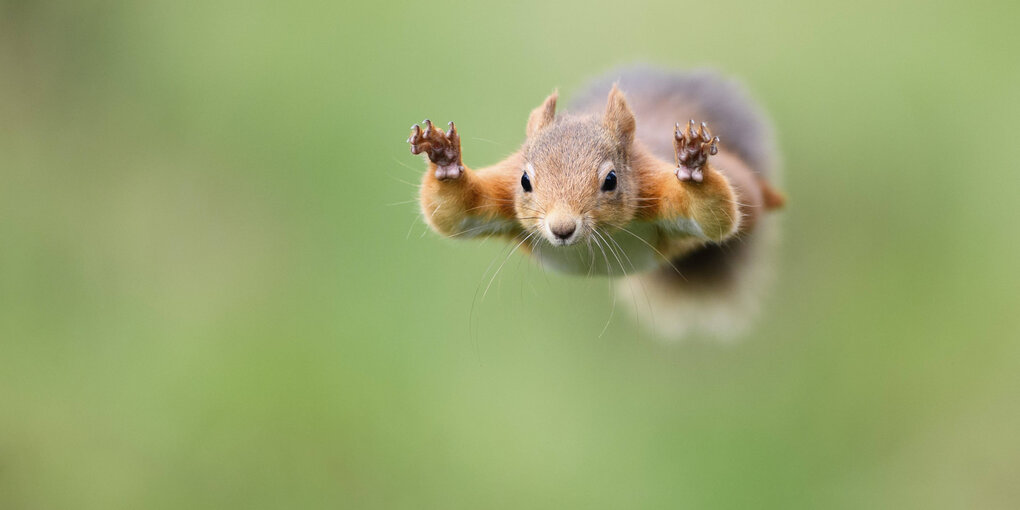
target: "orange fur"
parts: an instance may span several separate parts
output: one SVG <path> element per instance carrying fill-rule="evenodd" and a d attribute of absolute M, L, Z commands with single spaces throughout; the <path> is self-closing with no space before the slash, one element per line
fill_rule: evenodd
<path fill-rule="evenodd" d="M 514 183 L 518 178 L 521 158 L 518 152 L 496 164 L 476 171 L 464 166 L 464 175 L 451 181 L 439 181 L 435 176 L 435 164 L 430 162 L 424 176 L 420 194 L 420 201 L 423 214 L 428 224 L 437 232 L 446 236 L 462 236 L 469 237 L 474 232 L 465 232 L 462 226 L 466 220 L 475 219 L 482 222 L 491 221 L 505 221 L 512 222 L 516 220 L 514 205 Z"/>
<path fill-rule="evenodd" d="M 771 149 L 762 119 L 733 89 L 710 77 L 682 78 L 650 74 L 633 110 L 622 91 L 613 84 L 603 104 L 590 100 L 580 115 L 556 116 L 558 95 L 555 91 L 530 113 L 526 126 L 527 139 L 520 149 L 496 164 L 475 171 L 462 164 L 459 136 L 453 128 L 442 134 L 427 121 L 425 132 L 415 125 L 410 140 L 412 153 L 427 153 L 428 169 L 423 178 L 420 201 L 424 218 L 435 231 L 447 237 L 499 236 L 513 239 L 514 248 L 534 256 L 542 266 L 569 273 L 631 276 L 619 281 L 618 289 L 625 294 L 647 289 L 654 295 L 650 306 L 670 317 L 662 333 L 674 337 L 690 329 L 712 330 L 751 315 L 749 304 L 762 278 L 760 269 L 769 259 L 761 246 L 771 230 L 760 225 L 766 212 L 783 206 L 786 198 L 768 183 Z M 706 120 L 720 119 L 722 140 L 711 138 L 704 127 L 696 138 L 692 126 L 686 134 L 665 129 L 702 105 L 717 105 Z M 553 245 L 534 251 L 528 241 Z M 630 78 L 646 79 L 639 71 Z"/>
<path fill-rule="evenodd" d="M 633 138 L 635 119 L 622 93 L 615 86 L 610 93 L 603 121 L 608 131 L 629 152 L 630 170 L 636 182 L 636 200 L 625 202 L 645 205 L 635 211 L 620 211 L 619 215 L 603 210 L 599 216 L 612 219 L 611 224 L 625 224 L 631 220 L 652 221 L 686 218 L 696 221 L 703 231 L 706 241 L 720 242 L 740 231 L 750 230 L 763 211 L 781 205 L 783 199 L 736 157 L 723 150 L 705 165 L 705 181 L 700 183 L 682 182 L 677 179 L 673 163 L 659 159 Z M 429 225 L 439 233 L 448 236 L 461 236 L 466 219 L 484 222 L 519 221 L 510 234 L 520 233 L 522 225 L 533 226 L 534 220 L 521 218 L 534 214 L 515 210 L 515 199 L 524 162 L 523 154 L 519 151 L 500 162 L 477 171 L 465 167 L 463 177 L 449 181 L 439 181 L 435 176 L 435 164 L 429 161 L 429 170 L 424 174 L 421 195 L 422 211 Z M 555 92 L 531 112 L 526 131 L 532 136 L 553 122 L 557 97 Z M 663 239 L 663 246 L 688 246 L 692 250 L 704 242 L 673 243 L 671 239 Z M 678 250 L 670 249 L 669 256 L 681 255 Z M 588 176 L 578 174 L 576 178 L 588 180 Z M 591 186 L 586 182 L 580 186 Z"/>
<path fill-rule="evenodd" d="M 622 91 L 614 85 L 610 90 L 601 116 L 557 118 L 555 111 L 558 95 L 554 92 L 530 113 L 526 128 L 527 140 L 522 148 L 497 164 L 475 171 L 463 165 L 463 176 L 440 181 L 435 176 L 436 165 L 431 161 L 423 179 L 420 198 L 423 213 L 431 228 L 448 237 L 472 237 L 482 235 L 515 235 L 542 230 L 546 214 L 583 214 L 579 226 L 595 225 L 610 229 L 625 227 L 634 221 L 658 225 L 658 234 L 651 240 L 666 258 L 674 259 L 710 243 L 721 243 L 734 236 L 751 232 L 765 211 L 781 207 L 785 199 L 739 157 L 726 149 L 726 144 L 703 165 L 703 182 L 678 179 L 676 162 L 661 159 L 634 136 L 638 123 Z M 600 178 L 595 171 L 604 163 L 615 169 L 621 180 L 618 196 L 599 192 Z M 537 173 L 528 177 L 535 187 L 534 192 L 522 192 L 521 177 L 528 167 Z"/>

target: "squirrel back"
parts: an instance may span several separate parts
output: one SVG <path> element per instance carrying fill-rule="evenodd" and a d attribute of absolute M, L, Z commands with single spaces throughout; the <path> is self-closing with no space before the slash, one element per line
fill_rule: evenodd
<path fill-rule="evenodd" d="M 751 99 L 741 83 L 711 70 L 698 70 L 686 72 L 669 71 L 646 66 L 633 66 L 610 72 L 594 80 L 574 98 L 567 109 L 575 113 L 598 113 L 604 108 L 606 95 L 615 83 L 627 94 L 628 103 L 637 120 L 636 138 L 661 158 L 672 161 L 674 152 L 671 141 L 661 134 L 670 132 L 677 121 L 683 123 L 688 119 L 705 120 L 726 146 L 760 175 L 774 181 L 776 158 L 771 125 L 764 113 Z"/>

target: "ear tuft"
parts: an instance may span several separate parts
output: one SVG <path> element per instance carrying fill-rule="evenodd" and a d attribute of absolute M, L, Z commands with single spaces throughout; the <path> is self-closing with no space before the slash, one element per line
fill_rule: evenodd
<path fill-rule="evenodd" d="M 554 91 L 552 94 L 546 98 L 543 104 L 534 109 L 531 113 L 527 125 L 526 134 L 529 138 L 540 130 L 553 122 L 555 118 L 555 112 L 558 95 L 558 91 Z"/>
<path fill-rule="evenodd" d="M 605 124 L 616 137 L 624 144 L 629 144 L 633 139 L 636 126 L 636 122 L 633 113 L 627 104 L 626 100 L 622 91 L 614 84 L 609 94 L 604 119 Z"/>

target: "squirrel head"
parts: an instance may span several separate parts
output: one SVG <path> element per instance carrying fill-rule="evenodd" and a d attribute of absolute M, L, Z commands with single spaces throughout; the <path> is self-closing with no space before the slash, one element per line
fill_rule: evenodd
<path fill-rule="evenodd" d="M 555 115 L 557 96 L 555 92 L 531 113 L 527 126 L 527 138 L 523 151 L 524 159 L 520 184 L 517 188 L 515 207 L 517 218 L 526 230 L 538 232 L 553 245 L 564 246 L 587 240 L 593 236 L 593 232 L 624 225 L 633 219 L 637 210 L 637 184 L 631 173 L 630 163 L 636 122 L 622 92 L 614 85 L 609 94 L 604 114 L 585 116 Z"/>

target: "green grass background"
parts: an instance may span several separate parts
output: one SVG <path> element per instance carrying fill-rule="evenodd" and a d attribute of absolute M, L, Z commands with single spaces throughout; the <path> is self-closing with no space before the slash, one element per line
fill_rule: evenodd
<path fill-rule="evenodd" d="M 1020 503 L 1020 273 L 1018 269 L 1020 68 L 1016 2 L 503 2 L 27 1 L 0 2 L 0 509 L 275 508 L 561 509 L 566 508 L 1016 508 Z M 494 162 L 520 144 L 527 112 L 556 86 L 568 97 L 591 76 L 635 60 L 673 67 L 712 66 L 742 78 L 776 120 L 790 200 L 776 285 L 756 329 L 741 343 L 658 344 L 618 309 L 604 336 L 598 337 L 612 308 L 605 282 L 543 274 L 524 257 L 512 257 L 484 299 L 477 294 L 505 244 L 445 241 L 425 231 L 412 201 L 423 165 L 403 143 L 409 126 L 425 117 L 459 122 L 468 165 Z"/>

